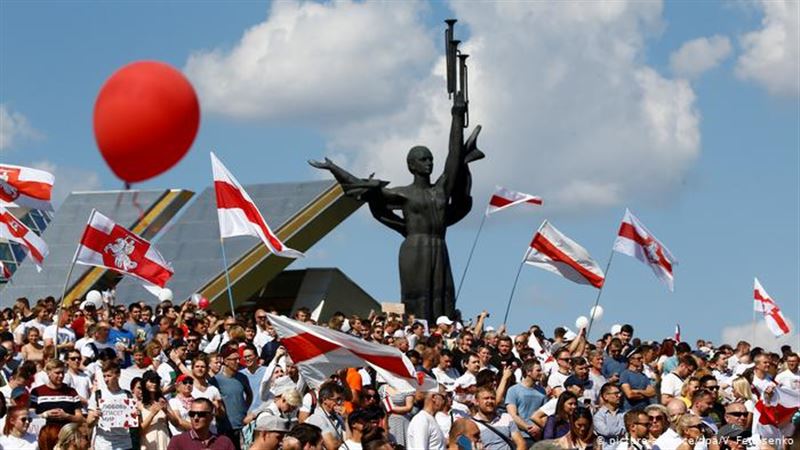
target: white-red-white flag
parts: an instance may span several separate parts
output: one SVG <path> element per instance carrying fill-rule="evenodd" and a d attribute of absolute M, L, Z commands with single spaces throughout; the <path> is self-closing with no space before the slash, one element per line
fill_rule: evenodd
<path fill-rule="evenodd" d="M 0 164 L 0 206 L 9 207 L 19 207 L 52 211 L 51 194 L 54 181 L 54 177 L 51 173 L 41 170 L 27 167 L 4 164 Z"/>
<path fill-rule="evenodd" d="M 584 248 L 563 234 L 545 220 L 534 236 L 525 256 L 525 263 L 554 273 L 579 284 L 588 284 L 600 289 L 604 282 L 604 272 Z"/>
<path fill-rule="evenodd" d="M 86 265 L 102 267 L 131 275 L 152 284 L 163 288 L 173 274 L 171 266 L 153 246 L 150 242 L 121 226 L 94 209 L 91 214 L 76 254 L 76 263 Z"/>
<path fill-rule="evenodd" d="M 543 204 L 542 198 L 528 194 L 510 190 L 500 186 L 497 186 L 495 191 L 491 197 L 485 213 L 488 217 L 488 215 L 513 206 L 526 203 L 539 206 Z"/>
<path fill-rule="evenodd" d="M 670 252 L 627 208 L 613 247 L 614 251 L 631 256 L 648 265 L 659 279 L 666 284 L 670 291 L 674 291 L 674 285 L 673 266 L 677 264 L 677 260 Z"/>
<path fill-rule="evenodd" d="M 5 239 L 22 245 L 33 259 L 36 265 L 38 271 L 41 271 L 41 265 L 44 259 L 48 254 L 49 250 L 44 240 L 4 208 L 0 206 L 0 239 Z"/>
<path fill-rule="evenodd" d="M 235 178 L 212 152 L 211 157 L 213 175 L 221 237 L 252 236 L 259 238 L 273 254 L 289 258 L 296 258 L 304 256 L 301 252 L 286 247 L 270 229 L 257 207 L 247 193 Z"/>
<path fill-rule="evenodd" d="M 280 339 L 280 343 L 284 346 L 306 382 L 311 386 L 316 388 L 327 380 L 329 376 L 342 369 L 353 367 L 371 366 L 389 385 L 402 392 L 431 389 L 436 386 L 436 381 L 417 372 L 409 359 L 395 347 L 362 340 L 345 333 L 276 315 L 269 314 L 269 320 L 275 329 Z"/>
<path fill-rule="evenodd" d="M 674 340 L 677 342 L 681 342 L 681 332 L 680 325 L 676 323 L 675 329 Z"/>
<path fill-rule="evenodd" d="M 4 262 L 0 261 L 0 276 L 4 279 L 8 280 L 11 278 L 12 274 L 10 270 L 6 264 Z"/>

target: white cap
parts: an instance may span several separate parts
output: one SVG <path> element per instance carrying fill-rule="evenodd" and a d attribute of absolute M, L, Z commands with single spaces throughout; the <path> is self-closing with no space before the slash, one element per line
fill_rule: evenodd
<path fill-rule="evenodd" d="M 436 324 L 439 325 L 445 324 L 446 325 L 452 325 L 453 323 L 452 319 L 451 321 L 447 316 L 439 316 L 436 320 Z"/>
<path fill-rule="evenodd" d="M 259 431 L 288 432 L 290 428 L 290 424 L 288 420 L 271 414 L 260 414 L 256 420 L 255 426 L 255 430 Z"/>
<path fill-rule="evenodd" d="M 492 326 L 487 326 L 484 328 L 485 332 L 491 332 L 496 331 L 494 327 Z"/>
<path fill-rule="evenodd" d="M 619 324 L 615 324 L 611 326 L 610 333 L 613 335 L 619 334 L 621 330 L 622 326 Z"/>
<path fill-rule="evenodd" d="M 401 338 L 405 337 L 405 333 L 402 329 L 398 329 L 393 333 L 393 337 L 396 338 Z"/>
<path fill-rule="evenodd" d="M 270 388 L 270 393 L 277 397 L 278 396 L 282 395 L 290 390 L 296 389 L 296 385 L 294 381 L 288 376 L 281 376 L 275 380 Z"/>

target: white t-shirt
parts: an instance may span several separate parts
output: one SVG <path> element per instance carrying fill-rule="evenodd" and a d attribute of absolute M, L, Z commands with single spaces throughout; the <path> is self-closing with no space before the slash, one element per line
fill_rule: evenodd
<path fill-rule="evenodd" d="M 184 406 L 184 402 L 177 397 L 176 397 L 169 400 L 169 405 L 172 410 L 176 412 L 179 417 L 184 420 L 188 420 L 189 418 L 188 414 L 190 410 Z M 173 437 L 177 435 L 184 432 L 186 430 L 182 430 L 174 426 L 172 422 L 169 422 L 169 427 Z"/>
<path fill-rule="evenodd" d="M 209 400 L 215 404 L 217 400 L 221 399 L 221 395 L 219 391 L 216 387 L 212 385 L 208 385 L 204 391 L 200 391 L 195 384 L 192 391 L 192 397 L 196 399 L 197 398 L 204 398 Z M 211 423 L 210 430 L 214 433 L 216 433 L 216 419 L 214 418 Z M 188 417 L 188 411 L 187 414 Z"/>
<path fill-rule="evenodd" d="M 6 435 L 0 436 L 0 449 L 17 450 L 38 450 L 37 436 L 28 432 L 22 438 L 18 438 L 11 435 Z"/>
<path fill-rule="evenodd" d="M 559 388 L 563 388 L 563 384 L 569 376 L 569 374 L 564 374 L 557 370 L 554 370 L 548 378 L 547 386 L 552 389 Z"/>
<path fill-rule="evenodd" d="M 89 375 L 82 371 L 74 374 L 67 370 L 64 377 L 63 382 L 77 391 L 78 395 L 85 399 L 89 400 L 92 390 L 92 383 Z"/>
<path fill-rule="evenodd" d="M 339 450 L 362 450 L 363 448 L 361 443 L 348 439 L 344 441 L 344 442 L 339 448 Z"/>
<path fill-rule="evenodd" d="M 62 327 L 58 327 L 58 337 L 57 341 L 60 345 L 69 342 L 74 343 L 76 339 L 74 331 L 68 328 Z M 55 340 L 56 336 L 56 328 L 55 324 L 45 327 L 43 334 L 43 339 L 51 339 Z"/>
<path fill-rule="evenodd" d="M 203 351 L 208 354 L 219 352 L 224 344 L 228 342 L 230 338 L 227 332 L 220 334 L 216 334 L 204 349 Z M 261 349 L 258 349 L 260 353 Z"/>
<path fill-rule="evenodd" d="M 128 449 L 132 447 L 130 432 L 127 428 L 112 428 L 109 430 L 105 430 L 98 426 L 95 427 L 94 446 L 94 450 L 109 450 Z M 129 399 L 133 399 L 131 395 L 122 390 L 115 393 L 106 390 L 102 390 L 101 399 L 101 403 L 105 400 L 112 400 L 123 401 Z M 102 406 L 99 406 L 97 396 L 93 393 L 89 399 L 89 411 L 98 411 L 102 417 L 103 411 Z"/>
<path fill-rule="evenodd" d="M 459 378 L 458 372 L 452 367 L 445 371 L 437 367 L 432 369 L 433 373 L 437 382 L 443 385 L 448 388 L 454 385 L 455 381 Z"/>
<path fill-rule="evenodd" d="M 775 381 L 779 386 L 797 391 L 800 391 L 800 371 L 796 373 L 791 372 L 791 371 L 787 369 L 781 372 L 775 376 Z"/>
<path fill-rule="evenodd" d="M 149 370 L 152 370 L 152 365 L 145 368 L 140 368 L 135 365 L 126 368 L 121 370 L 119 382 L 120 387 L 127 390 L 132 391 L 131 387 L 131 383 L 134 378 L 141 378 L 144 373 Z"/>
<path fill-rule="evenodd" d="M 46 372 L 44 371 L 38 371 L 34 376 L 34 380 L 30 388 L 32 390 L 37 387 L 47 384 L 49 382 L 49 378 Z"/>
<path fill-rule="evenodd" d="M 449 436 L 450 430 L 454 422 L 459 419 L 469 417 L 469 411 L 464 411 L 457 409 L 451 409 L 449 413 L 441 412 L 436 412 L 435 419 L 444 436 Z"/>
<path fill-rule="evenodd" d="M 444 450 L 447 442 L 442 431 L 434 417 L 424 410 L 422 410 L 413 417 L 408 426 L 406 438 L 406 445 L 408 449 Z"/>
<path fill-rule="evenodd" d="M 558 398 L 552 398 L 542 405 L 537 411 L 542 411 L 547 417 L 551 416 L 555 414 Z"/>
<path fill-rule="evenodd" d="M 669 395 L 673 397 L 680 397 L 682 388 L 684 381 L 677 375 L 673 372 L 671 372 L 662 378 L 661 386 L 660 390 L 662 395 L 665 394 Z"/>

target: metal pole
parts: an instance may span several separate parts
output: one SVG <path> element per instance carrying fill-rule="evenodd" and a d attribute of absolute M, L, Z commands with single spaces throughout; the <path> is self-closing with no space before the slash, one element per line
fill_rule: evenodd
<path fill-rule="evenodd" d="M 456 292 L 455 300 L 457 301 L 459 297 L 461 289 L 465 280 L 468 269 L 470 265 L 473 254 L 487 216 L 485 212 L 481 221 L 470 250 L 469 255 Z"/>
<path fill-rule="evenodd" d="M 232 293 L 228 269 L 228 264 L 225 250 L 224 245 L 224 240 L 220 235 L 220 242 L 223 260 L 228 293 L 231 313 L 233 318 L 236 318 Z"/>
<path fill-rule="evenodd" d="M 507 306 L 502 324 L 506 324 L 506 329 L 508 328 L 507 324 L 507 320 L 515 291 L 518 280 L 523 266 L 525 262 L 525 258 L 523 258 L 518 268 L 509 298 Z"/>
<path fill-rule="evenodd" d="M 71 261 L 65 282 L 63 287 L 62 294 L 56 313 L 55 320 L 55 328 L 54 347 L 55 359 L 58 359 L 58 333 L 60 325 L 60 317 L 63 307 L 65 300 L 66 293 L 69 281 L 71 277 L 79 249 L 81 245 L 80 243 L 77 248 Z"/>
<path fill-rule="evenodd" d="M 600 298 L 603 291 L 603 287 L 605 286 L 605 280 L 607 280 L 607 277 L 614 254 L 614 250 L 612 249 L 604 274 L 605 278 L 603 285 L 599 288 L 597 296 L 594 305 L 594 309 L 590 313 L 590 319 L 589 324 L 587 328 L 586 337 L 588 343 L 589 337 L 595 314 L 592 312 L 596 313 L 596 308 L 599 304 Z"/>

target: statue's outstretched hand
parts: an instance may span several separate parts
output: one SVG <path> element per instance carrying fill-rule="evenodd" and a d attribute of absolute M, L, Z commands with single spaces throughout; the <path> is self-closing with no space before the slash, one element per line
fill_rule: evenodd
<path fill-rule="evenodd" d="M 330 170 L 332 167 L 332 161 L 328 158 L 327 157 L 323 159 L 325 161 L 308 160 L 309 165 L 316 168 L 321 169 Z"/>

